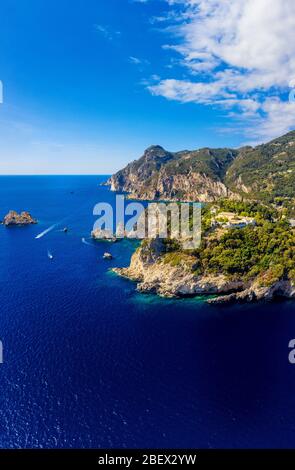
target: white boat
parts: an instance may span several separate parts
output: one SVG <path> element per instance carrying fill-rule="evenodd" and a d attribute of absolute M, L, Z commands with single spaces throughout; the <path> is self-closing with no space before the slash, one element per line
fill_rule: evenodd
<path fill-rule="evenodd" d="M 103 256 L 103 258 L 108 260 L 112 260 L 113 258 L 112 254 L 111 254 L 107 252 L 105 252 Z"/>
<path fill-rule="evenodd" d="M 53 258 L 53 257 L 52 253 L 48 250 L 48 257 L 51 261 Z"/>

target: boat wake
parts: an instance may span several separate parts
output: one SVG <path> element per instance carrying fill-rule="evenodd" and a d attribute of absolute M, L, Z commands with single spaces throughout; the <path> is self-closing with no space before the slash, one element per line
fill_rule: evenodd
<path fill-rule="evenodd" d="M 91 243 L 87 241 L 85 237 L 82 238 L 82 243 L 88 246 L 90 246 L 94 247 L 95 246 Z"/>
<path fill-rule="evenodd" d="M 36 236 L 35 239 L 39 239 L 43 237 L 54 229 L 58 224 L 55 224 L 53 225 L 47 229 Z"/>

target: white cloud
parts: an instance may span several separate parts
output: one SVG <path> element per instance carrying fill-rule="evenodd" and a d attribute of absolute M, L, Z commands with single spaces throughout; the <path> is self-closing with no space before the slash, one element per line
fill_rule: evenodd
<path fill-rule="evenodd" d="M 219 105 L 226 109 L 240 112 L 245 119 L 245 128 L 249 133 L 246 120 L 254 114 L 256 119 L 254 133 L 256 137 L 272 137 L 295 126 L 294 106 L 282 98 L 283 93 L 287 91 L 290 81 L 295 78 L 295 0 L 165 0 L 172 6 L 167 15 L 166 31 L 173 34 L 176 43 L 164 46 L 178 54 L 180 58 L 179 63 L 187 69 L 193 78 L 179 81 L 175 77 L 163 80 L 148 88 L 154 94 L 182 102 L 194 102 L 209 105 Z M 162 16 L 160 24 L 164 24 Z"/>
<path fill-rule="evenodd" d="M 139 58 L 132 56 L 130 56 L 129 59 L 130 62 L 136 65 L 137 65 L 141 64 L 141 60 Z"/>
<path fill-rule="evenodd" d="M 101 34 L 104 38 L 110 41 L 111 41 L 115 38 L 120 36 L 122 32 L 118 31 L 113 31 L 108 27 L 103 25 L 97 24 L 96 25 L 95 23 L 94 28 L 96 32 Z"/>
<path fill-rule="evenodd" d="M 294 128 L 295 124 L 295 103 L 290 103 L 277 98 L 273 97 L 271 98 L 267 98 L 262 104 L 261 109 L 263 114 L 255 119 L 252 126 L 246 129 L 246 133 L 248 137 L 251 137 L 251 142 L 247 142 L 251 144 L 264 142 L 278 136 L 282 135 L 289 130 Z"/>
<path fill-rule="evenodd" d="M 135 65 L 148 65 L 150 64 L 148 60 L 144 59 L 140 59 L 140 58 L 134 56 L 130 56 L 129 58 L 129 62 Z"/>

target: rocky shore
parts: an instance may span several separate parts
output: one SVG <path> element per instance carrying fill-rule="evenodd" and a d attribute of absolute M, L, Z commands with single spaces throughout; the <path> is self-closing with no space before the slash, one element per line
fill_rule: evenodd
<path fill-rule="evenodd" d="M 195 274 L 194 269 L 194 265 L 195 259 L 187 255 L 176 265 L 166 262 L 165 257 L 165 246 L 161 240 L 157 239 L 154 240 L 144 241 L 134 254 L 131 260 L 130 266 L 126 268 L 116 268 L 112 270 L 119 275 L 127 278 L 137 283 L 137 290 L 143 293 L 152 293 L 169 298 L 177 297 L 208 296 L 218 296 L 215 298 L 210 298 L 206 301 L 211 304 L 225 304 L 233 302 L 250 302 L 264 300 L 272 300 L 278 296 L 288 298 L 295 298 L 295 284 L 289 280 L 276 282 L 268 286 L 263 286 L 255 281 L 246 281 L 242 278 L 233 280 L 221 273 L 217 274 L 199 275 Z"/>
<path fill-rule="evenodd" d="M 37 224 L 37 220 L 34 219 L 29 212 L 25 211 L 18 213 L 15 211 L 11 210 L 4 218 L 2 224 L 6 226 L 6 227 L 10 226 L 19 225 L 21 226 L 33 224 Z"/>
<path fill-rule="evenodd" d="M 269 286 L 262 286 L 254 282 L 255 283 L 250 284 L 248 288 L 244 288 L 242 291 L 220 296 L 216 298 L 207 300 L 209 304 L 220 304 L 240 302 L 251 302 L 264 300 L 269 301 L 273 300 L 279 297 L 290 299 L 295 299 L 295 284 L 289 280 L 281 280 Z"/>

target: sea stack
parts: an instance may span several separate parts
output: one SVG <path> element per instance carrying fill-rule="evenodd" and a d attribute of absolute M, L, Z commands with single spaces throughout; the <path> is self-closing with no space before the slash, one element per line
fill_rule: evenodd
<path fill-rule="evenodd" d="M 91 232 L 91 236 L 94 240 L 103 241 L 116 242 L 117 240 L 116 238 L 111 231 L 107 230 L 100 229 L 96 229 Z"/>
<path fill-rule="evenodd" d="M 11 210 L 4 218 L 3 223 L 3 225 L 7 226 L 20 225 L 24 225 L 37 224 L 37 220 L 34 219 L 29 212 L 25 211 L 21 212 L 20 214 L 15 211 Z"/>

